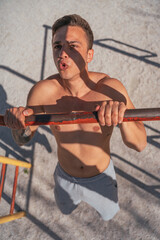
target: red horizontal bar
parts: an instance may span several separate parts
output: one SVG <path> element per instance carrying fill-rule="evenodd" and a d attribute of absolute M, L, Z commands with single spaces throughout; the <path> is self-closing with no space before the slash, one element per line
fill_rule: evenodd
<path fill-rule="evenodd" d="M 134 121 L 159 121 L 160 119 L 160 117 L 156 116 L 158 117 L 128 117 L 124 118 L 126 117 L 123 118 L 123 122 L 128 122 L 131 121 L 129 122 Z"/>
<path fill-rule="evenodd" d="M 37 125 L 51 125 L 70 124 L 89 123 L 94 123 L 98 122 L 98 119 L 97 112 L 70 112 L 72 113 L 56 114 L 48 114 L 34 115 L 27 117 L 25 122 L 26 126 Z M 126 109 L 123 121 L 125 122 L 130 121 L 156 121 L 160 120 L 160 108 L 148 108 L 144 109 Z M 0 124 L 1 126 L 5 126 L 3 116 L 0 116 Z"/>

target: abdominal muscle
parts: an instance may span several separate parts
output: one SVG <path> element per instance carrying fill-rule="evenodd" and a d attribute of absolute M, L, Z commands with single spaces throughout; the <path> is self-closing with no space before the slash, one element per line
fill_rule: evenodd
<path fill-rule="evenodd" d="M 97 147 L 87 147 L 88 151 L 85 151 L 85 146 L 80 145 L 82 146 L 76 146 L 71 151 L 69 147 L 58 147 L 58 156 L 59 162 L 64 171 L 68 173 L 70 175 L 75 177 L 79 177 L 83 178 L 88 177 L 92 177 L 97 175 L 104 171 L 108 166 L 110 161 L 110 157 L 109 154 L 104 153 L 100 150 L 97 149 Z M 78 148 L 80 147 L 80 154 L 77 154 L 77 148 Z M 79 153 L 79 148 L 78 150 Z"/>
<path fill-rule="evenodd" d="M 71 136 L 71 131 L 66 132 L 56 132 L 55 128 L 51 128 L 54 135 L 57 141 L 58 153 L 58 159 L 61 166 L 65 172 L 72 176 L 77 177 L 85 178 L 86 177 L 92 177 L 97 175 L 104 171 L 108 166 L 110 161 L 110 157 L 109 142 L 111 134 L 104 136 L 100 130 L 98 134 L 94 134 L 94 131 L 89 134 L 88 130 L 85 135 L 85 131 L 73 131 Z M 63 129 L 64 130 L 65 126 Z"/>

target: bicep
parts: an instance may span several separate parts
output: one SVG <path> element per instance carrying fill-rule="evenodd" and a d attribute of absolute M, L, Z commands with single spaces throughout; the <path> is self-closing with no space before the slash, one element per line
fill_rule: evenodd
<path fill-rule="evenodd" d="M 127 109 L 135 109 L 135 107 L 131 99 L 128 94 L 126 89 L 124 87 L 123 91 L 122 91 L 126 99 L 126 105 Z"/>
<path fill-rule="evenodd" d="M 118 80 L 114 79 L 112 83 L 113 84 L 113 88 L 124 97 L 126 101 L 125 102 L 127 109 L 134 109 L 135 107 L 129 96 L 127 91 L 123 84 Z"/>

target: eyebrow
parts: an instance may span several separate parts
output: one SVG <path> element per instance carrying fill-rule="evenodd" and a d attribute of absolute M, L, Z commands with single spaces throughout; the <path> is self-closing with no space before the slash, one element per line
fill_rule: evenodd
<path fill-rule="evenodd" d="M 60 41 L 56 41 L 52 44 L 57 45 L 55 44 L 60 44 L 62 42 Z"/>
<path fill-rule="evenodd" d="M 81 44 L 81 42 L 77 41 L 67 41 L 68 44 L 71 44 L 76 43 Z M 55 44 L 60 44 L 62 42 L 60 41 L 56 41 L 52 44 L 57 45 Z"/>

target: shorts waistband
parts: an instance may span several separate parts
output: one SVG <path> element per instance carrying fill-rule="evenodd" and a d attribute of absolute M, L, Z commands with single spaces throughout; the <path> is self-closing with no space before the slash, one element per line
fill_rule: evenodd
<path fill-rule="evenodd" d="M 73 182 L 73 181 L 76 182 L 88 182 L 97 181 L 97 180 L 102 178 L 106 176 L 107 175 L 113 177 L 113 173 L 114 169 L 112 160 L 110 158 L 110 162 L 107 168 L 102 172 L 95 176 L 86 178 L 74 177 L 70 175 L 66 172 L 63 169 L 60 165 L 61 164 L 57 163 L 57 169 L 61 176 L 65 177 L 64 178 Z"/>

